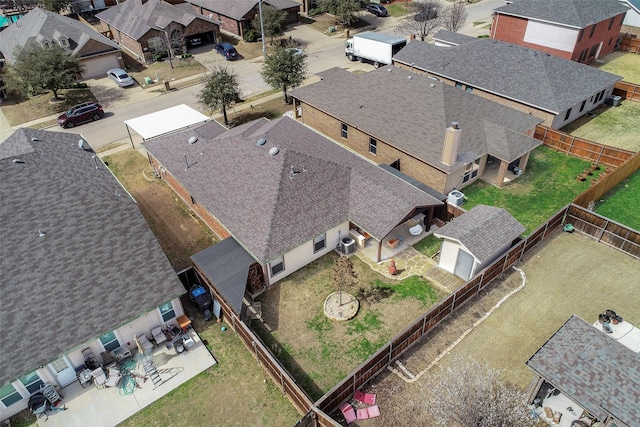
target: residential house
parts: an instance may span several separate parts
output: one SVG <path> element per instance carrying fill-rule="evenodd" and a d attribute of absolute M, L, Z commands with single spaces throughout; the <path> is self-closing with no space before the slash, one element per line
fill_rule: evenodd
<path fill-rule="evenodd" d="M 467 280 L 471 278 L 508 250 L 514 242 L 526 229 L 504 209 L 483 205 L 478 205 L 449 222 L 434 232 L 435 236 L 443 239 L 438 266 L 447 271 Z"/>
<path fill-rule="evenodd" d="M 430 75 L 448 84 L 543 119 L 545 126 L 558 129 L 586 114 L 605 102 L 612 94 L 615 85 L 622 77 L 530 48 L 496 40 L 465 37 L 441 30 L 434 36 L 439 46 L 417 41 L 410 43 L 393 58 L 395 65 Z"/>
<path fill-rule="evenodd" d="M 116 350 L 126 354 L 126 350 L 135 349 L 134 335 L 150 334 L 151 329 L 184 314 L 179 297 L 185 290 L 132 198 L 79 135 L 22 128 L 0 144 L 0 217 L 3 225 L 0 230 L 2 244 L 0 298 L 3 308 L 0 312 L 0 419 L 5 419 L 26 408 L 29 396 L 45 383 L 61 388 L 77 380 L 76 370 L 85 366 L 83 350 L 94 355 L 98 363 L 104 361 L 109 351 Z"/>
<path fill-rule="evenodd" d="M 542 143 L 532 137 L 536 126 L 542 121 L 538 118 L 474 95 L 461 91 L 420 73 L 413 73 L 398 67 L 388 66 L 363 74 L 355 74 L 336 67 L 320 74 L 321 81 L 291 91 L 300 121 L 347 146 L 372 161 L 390 166 L 440 192 L 446 194 L 455 189 L 460 189 L 481 177 L 499 187 L 525 171 L 530 152 Z"/>
<path fill-rule="evenodd" d="M 628 8 L 622 25 L 621 32 L 633 34 L 640 37 L 640 0 L 618 0 L 620 3 Z"/>
<path fill-rule="evenodd" d="M 359 229 L 377 242 L 379 260 L 383 240 L 396 228 L 419 214 L 425 214 L 427 225 L 431 225 L 434 207 L 441 206 L 442 202 L 344 148 L 291 118 L 284 117 L 271 121 L 262 119 L 228 130 L 215 122 L 209 122 L 199 127 L 152 139 L 145 142 L 151 164 L 160 176 L 221 239 L 232 237 L 260 266 L 265 286 L 273 284 L 337 247 L 342 238 L 348 238 L 350 230 Z"/>
<path fill-rule="evenodd" d="M 25 15 L 17 22 L 0 32 L 0 54 L 9 62 L 13 62 L 16 47 L 21 47 L 31 43 L 37 43 L 42 46 L 58 45 L 64 49 L 70 54 L 78 58 L 83 68 L 81 78 L 85 79 L 105 76 L 109 69 L 123 67 L 120 47 L 111 40 L 80 21 L 39 8 L 34 8 Z"/>
<path fill-rule="evenodd" d="M 583 63 L 589 63 L 614 51 L 626 13 L 628 9 L 617 0 L 563 0 L 559 1 L 539 0 L 516 0 L 494 10 L 491 32 L 491 38 L 531 48 L 566 59 Z"/>
<path fill-rule="evenodd" d="M 131 0 L 119 4 L 95 15 L 101 21 L 102 31 L 109 31 L 113 39 L 139 61 L 146 62 L 152 59 L 154 52 L 166 52 L 171 48 L 175 56 L 187 50 L 189 39 L 198 37 L 200 41 L 213 43 L 219 40 L 219 27 L 217 22 L 207 17 L 196 14 L 187 3 L 173 5 L 161 0 Z"/>
<path fill-rule="evenodd" d="M 597 321 L 593 326 L 574 314 L 542 346 L 526 363 L 534 374 L 527 403 L 534 405 L 538 414 L 549 422 L 554 418 L 560 421 L 553 424 L 580 426 L 632 427 L 640 425 L 640 336 L 640 331 L 631 324 L 625 321 L 614 324 L 609 324 L 610 332 L 603 332 L 603 324 Z M 578 419 L 585 424 L 575 423 Z"/>
<path fill-rule="evenodd" d="M 219 23 L 221 30 L 238 37 L 243 37 L 245 31 L 253 28 L 252 22 L 259 13 L 258 0 L 236 0 L 232 1 L 224 0 L 187 0 L 199 14 L 209 17 Z M 263 7 L 268 5 L 276 8 L 286 13 L 285 25 L 291 25 L 299 22 L 299 15 L 301 4 L 293 0 L 266 0 L 261 2 Z"/>

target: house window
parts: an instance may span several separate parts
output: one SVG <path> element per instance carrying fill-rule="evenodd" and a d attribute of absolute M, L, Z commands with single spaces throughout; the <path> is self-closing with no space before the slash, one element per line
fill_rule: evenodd
<path fill-rule="evenodd" d="M 190 196 L 191 203 L 192 205 L 196 205 L 196 202 L 193 196 Z"/>
<path fill-rule="evenodd" d="M 171 301 L 168 302 L 163 304 L 158 307 L 159 310 L 161 314 L 163 321 L 165 322 L 176 317 L 175 311 L 174 309 Z"/>
<path fill-rule="evenodd" d="M 463 183 L 469 182 L 471 180 L 475 178 L 478 174 L 480 162 L 480 158 L 478 158 L 472 163 L 465 165 L 465 172 L 463 178 Z"/>
<path fill-rule="evenodd" d="M 342 123 L 341 126 L 341 137 L 345 139 L 347 139 L 348 135 L 348 126 L 344 123 Z"/>
<path fill-rule="evenodd" d="M 19 378 L 22 383 L 29 392 L 31 394 L 37 392 L 44 384 L 38 374 L 35 371 L 31 373 L 23 376 Z"/>
<path fill-rule="evenodd" d="M 271 275 L 272 277 L 278 274 L 283 271 L 284 271 L 284 260 L 283 256 L 280 256 L 272 261 L 269 265 L 270 265 Z"/>
<path fill-rule="evenodd" d="M 584 100 L 581 105 L 580 110 L 581 113 L 584 109 L 586 104 L 586 100 Z"/>
<path fill-rule="evenodd" d="M 608 43 L 609 47 L 611 45 L 613 41 L 613 37 L 611 37 Z"/>
<path fill-rule="evenodd" d="M 598 48 L 598 43 L 591 48 L 589 55 L 589 57 L 591 57 L 595 56 L 596 53 Z"/>
<path fill-rule="evenodd" d="M 314 253 L 316 253 L 320 251 L 325 248 L 326 248 L 326 233 L 317 236 L 313 239 L 314 249 Z"/>
<path fill-rule="evenodd" d="M 594 26 L 592 27 L 590 33 L 589 38 L 593 38 L 592 37 L 595 31 L 596 25 L 592 25 Z"/>
<path fill-rule="evenodd" d="M 572 109 L 573 108 L 569 108 L 566 113 L 565 116 L 564 121 L 565 119 L 565 121 L 569 119 Z"/>
<path fill-rule="evenodd" d="M 609 30 L 611 30 L 613 24 L 615 19 L 615 17 L 612 17 L 609 24 L 608 29 Z"/>
<path fill-rule="evenodd" d="M 456 82 L 455 85 L 456 88 L 459 89 L 463 89 L 463 84 L 459 82 Z"/>
<path fill-rule="evenodd" d="M 153 37 L 148 40 L 148 46 L 150 50 L 155 52 L 156 51 L 161 50 L 162 46 L 162 41 L 160 37 Z"/>
<path fill-rule="evenodd" d="M 20 395 L 12 384 L 8 384 L 1 388 L 0 389 L 0 401 L 5 405 L 3 406 L 8 407 L 18 402 L 24 398 Z"/>
<path fill-rule="evenodd" d="M 56 374 L 57 374 L 64 371 L 69 368 L 69 366 L 66 361 L 63 356 L 63 358 L 58 359 L 50 363 L 51 368 L 53 369 Z"/>
<path fill-rule="evenodd" d="M 584 29 L 581 29 L 579 32 L 577 40 L 577 42 L 580 42 L 582 38 L 584 31 Z"/>
<path fill-rule="evenodd" d="M 471 93 L 472 93 L 474 88 L 471 86 L 467 85 L 465 91 Z"/>
<path fill-rule="evenodd" d="M 115 334 L 116 333 L 112 331 L 103 335 L 99 338 L 106 351 L 112 351 L 117 348 L 121 346 Z"/>
<path fill-rule="evenodd" d="M 377 140 L 370 138 L 369 145 L 369 153 L 376 155 L 377 153 Z"/>

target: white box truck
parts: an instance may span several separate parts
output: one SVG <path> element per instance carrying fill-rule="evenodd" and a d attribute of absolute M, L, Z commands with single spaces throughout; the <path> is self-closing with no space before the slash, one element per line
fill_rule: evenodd
<path fill-rule="evenodd" d="M 392 63 L 392 57 L 408 43 L 405 38 L 398 37 L 374 32 L 364 32 L 355 35 L 345 42 L 345 54 L 349 60 L 354 61 L 358 60 L 372 62 L 375 68 L 377 68 L 382 65 L 388 65 Z"/>

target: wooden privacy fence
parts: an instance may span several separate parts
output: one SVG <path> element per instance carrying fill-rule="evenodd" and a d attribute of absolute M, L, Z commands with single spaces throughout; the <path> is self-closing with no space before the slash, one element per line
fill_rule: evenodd
<path fill-rule="evenodd" d="M 544 145 L 561 152 L 589 161 L 607 166 L 616 167 L 620 166 L 634 154 L 633 152 L 597 143 L 577 137 L 538 124 L 535 130 L 534 137 L 542 141 Z"/>
<path fill-rule="evenodd" d="M 616 95 L 620 96 L 624 99 L 633 101 L 640 102 L 640 85 L 628 82 L 623 81 L 619 81 L 614 85 L 613 95 Z"/>
<path fill-rule="evenodd" d="M 627 34 L 622 35 L 620 43 L 618 49 L 623 51 L 635 53 L 640 55 L 640 38 Z"/>
<path fill-rule="evenodd" d="M 610 173 L 606 174 L 603 178 L 598 180 L 594 185 L 587 189 L 575 198 L 573 203 L 582 207 L 587 208 L 591 203 L 597 201 L 609 191 L 640 168 L 640 151 L 626 161 L 619 167 L 615 169 Z"/>

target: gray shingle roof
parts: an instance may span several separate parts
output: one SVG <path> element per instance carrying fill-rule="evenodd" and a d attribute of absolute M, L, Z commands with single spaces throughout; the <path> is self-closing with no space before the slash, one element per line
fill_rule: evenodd
<path fill-rule="evenodd" d="M 460 162 L 467 163 L 488 153 L 507 161 L 514 161 L 517 157 L 506 158 L 509 151 L 489 152 L 489 136 L 485 131 L 486 122 L 522 133 L 518 140 L 519 148 L 526 152 L 538 146 L 541 142 L 522 134 L 543 121 L 540 119 L 444 84 L 421 74 L 413 74 L 397 67 L 384 67 L 369 73 L 355 74 L 336 67 L 320 74 L 322 81 L 292 90 L 291 95 L 336 118 L 410 154 L 439 169 L 447 172 L 460 168 Z M 458 163 L 448 167 L 441 160 L 445 130 L 454 121 L 458 121 L 462 130 L 462 138 L 459 148 Z"/>
<path fill-rule="evenodd" d="M 448 42 L 457 45 L 477 41 L 477 38 L 462 34 L 441 29 L 433 37 L 434 40 L 437 41 L 439 40 Z"/>
<path fill-rule="evenodd" d="M 238 20 L 242 20 L 246 18 L 249 13 L 257 6 L 258 2 L 257 0 L 189 0 L 189 3 L 199 6 L 228 17 Z M 268 4 L 280 10 L 297 7 L 300 8 L 300 3 L 296 2 L 293 0 L 263 0 L 263 5 Z M 253 19 L 253 16 L 248 17 Z"/>
<path fill-rule="evenodd" d="M 77 142 L 81 135 L 22 128 L 0 144 L 0 214 L 1 221 L 0 238 L 2 242 L 0 297 L 3 307 L 0 313 L 0 343 L 0 384 L 4 384 L 57 358 L 61 355 L 154 309 L 160 304 L 184 293 L 184 289 L 136 205 L 105 166 L 99 162 L 100 169 L 96 169 L 92 152 L 79 149 Z M 25 163 L 13 163 L 16 157 Z M 47 234 L 39 238 L 39 229 Z M 30 141 L 35 136 L 42 141 Z"/>
<path fill-rule="evenodd" d="M 18 46 L 22 47 L 31 42 L 35 42 L 37 36 L 41 35 L 53 43 L 57 43 L 53 33 L 57 33 L 68 38 L 70 53 L 80 58 L 101 53 L 120 50 L 119 46 L 114 42 L 93 29 L 77 20 L 38 8 L 34 8 L 20 19 L 18 24 L 11 25 L 0 32 L 0 51 L 10 63 L 14 58 L 14 49 Z M 91 51 L 79 53 L 90 41 L 92 45 Z"/>
<path fill-rule="evenodd" d="M 556 23 L 578 28 L 584 28 L 625 12 L 628 9 L 616 0 L 514 0 L 513 3 L 494 9 L 494 12 L 503 14 Z"/>
<path fill-rule="evenodd" d="M 640 353 L 635 353 L 627 347 L 611 338 L 574 314 L 526 363 L 533 370 L 578 404 L 603 421 L 608 414 L 629 426 L 640 426 Z"/>
<path fill-rule="evenodd" d="M 452 239 L 459 242 L 470 251 L 470 253 L 482 263 L 492 258 L 496 252 L 520 236 L 526 229 L 504 209 L 483 205 L 478 205 L 446 224 L 435 232 L 436 237 Z"/>
<path fill-rule="evenodd" d="M 478 88 L 484 91 L 556 114 L 562 112 L 621 80 L 622 77 L 582 64 L 528 48 L 490 39 L 479 39 L 475 41 L 452 47 L 440 47 L 417 41 L 410 43 L 394 57 L 394 61 L 408 65 L 413 64 L 418 69 Z"/>
<path fill-rule="evenodd" d="M 214 130 L 208 138 L 205 131 L 200 132 L 201 137 L 195 145 L 187 142 L 193 131 L 189 130 L 147 141 L 144 146 L 187 190 L 199 205 L 217 218 L 243 247 L 258 261 L 266 263 L 347 220 L 352 221 L 376 238 L 381 240 L 417 206 L 436 206 L 441 202 L 329 140 L 295 120 L 286 117 L 271 121 L 261 119 L 223 133 Z M 273 157 L 268 154 L 271 147 L 279 147 L 279 153 Z M 255 143 L 261 138 L 267 139 L 263 147 Z M 185 172 L 185 153 L 190 165 Z M 210 130 L 218 124 L 208 124 Z"/>
<path fill-rule="evenodd" d="M 163 29 L 173 22 L 186 26 L 190 25 L 195 19 L 201 19 L 213 23 L 218 23 L 207 16 L 199 15 L 194 11 L 172 5 L 161 0 L 148 0 L 144 4 L 139 0 L 130 0 L 112 7 L 96 15 L 97 18 L 136 40 L 137 40 L 150 30 L 158 30 L 158 27 Z"/>
<path fill-rule="evenodd" d="M 249 268 L 255 261 L 234 238 L 230 237 L 192 256 L 191 260 L 206 276 L 223 296 L 226 301 L 234 310 L 237 315 L 241 313 L 248 275 Z"/>

